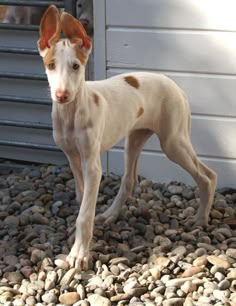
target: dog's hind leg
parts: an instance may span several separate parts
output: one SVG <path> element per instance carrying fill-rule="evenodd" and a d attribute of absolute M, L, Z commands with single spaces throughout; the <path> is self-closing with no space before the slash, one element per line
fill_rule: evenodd
<path fill-rule="evenodd" d="M 216 188 L 217 176 L 214 171 L 210 169 L 202 162 L 198 158 L 191 144 L 189 136 L 184 135 L 184 133 L 179 132 L 166 140 L 161 142 L 161 146 L 164 152 L 168 158 L 179 165 L 187 171 L 194 179 L 199 186 L 200 194 L 200 206 L 196 215 L 195 221 L 195 225 L 206 226 L 208 225 L 208 220 L 211 207 L 213 202 L 215 189 Z"/>
<path fill-rule="evenodd" d="M 146 129 L 141 130 L 137 130 L 130 132 L 125 141 L 125 170 L 124 175 L 122 179 L 120 188 L 118 193 L 113 203 L 104 213 L 100 214 L 96 217 L 95 222 L 100 223 L 104 223 L 108 224 L 115 221 L 119 217 L 120 210 L 123 204 L 131 194 L 135 183 L 137 179 L 137 164 L 138 158 L 143 147 L 148 138 L 153 134 L 153 131 Z"/>

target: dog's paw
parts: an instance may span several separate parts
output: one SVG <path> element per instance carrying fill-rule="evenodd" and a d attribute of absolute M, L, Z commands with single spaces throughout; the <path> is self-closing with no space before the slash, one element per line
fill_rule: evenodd
<path fill-rule="evenodd" d="M 201 227 L 205 228 L 209 226 L 208 221 L 209 219 L 207 215 L 206 214 L 202 215 L 202 213 L 197 213 L 194 218 L 194 227 Z"/>
<path fill-rule="evenodd" d="M 106 212 L 105 212 L 101 214 L 98 214 L 95 218 L 95 223 L 98 224 L 108 225 L 115 222 L 117 220 L 118 216 L 119 215 L 113 214 L 106 214 Z"/>
<path fill-rule="evenodd" d="M 194 229 L 199 228 L 206 228 L 208 225 L 208 220 L 203 218 L 201 218 L 201 219 L 196 216 L 194 217 L 189 218 L 185 221 L 184 222 L 184 226 L 186 230 L 191 231 Z"/>
<path fill-rule="evenodd" d="M 203 220 L 195 220 L 194 224 L 193 225 L 194 228 L 198 227 L 207 228 L 209 225 L 207 221 Z"/>
<path fill-rule="evenodd" d="M 66 259 L 66 260 L 71 268 L 75 268 L 79 271 L 87 270 L 88 269 L 89 251 L 87 250 L 85 251 L 82 246 L 81 248 L 79 245 L 74 244 L 69 254 Z"/>

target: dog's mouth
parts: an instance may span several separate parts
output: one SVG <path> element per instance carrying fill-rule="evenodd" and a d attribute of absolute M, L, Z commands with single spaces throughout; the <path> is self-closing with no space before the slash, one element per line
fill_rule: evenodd
<path fill-rule="evenodd" d="M 74 100 L 68 100 L 70 99 L 62 101 L 56 99 L 53 101 L 61 105 L 65 105 L 70 103 Z"/>
<path fill-rule="evenodd" d="M 56 98 L 52 100 L 54 101 L 54 102 L 60 105 L 66 105 L 71 103 L 75 100 L 73 99 L 71 99 L 69 98 L 65 100 L 60 100 Z"/>

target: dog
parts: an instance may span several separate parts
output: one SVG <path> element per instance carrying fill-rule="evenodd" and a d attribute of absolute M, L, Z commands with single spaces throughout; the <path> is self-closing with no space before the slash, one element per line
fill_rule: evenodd
<path fill-rule="evenodd" d="M 185 93 L 179 88 L 175 82 L 163 75 L 145 72 L 126 73 L 101 81 L 85 81 L 85 69 L 92 46 L 92 42 L 80 22 L 72 16 L 64 12 L 60 15 L 56 7 L 52 5 L 47 9 L 40 23 L 40 37 L 38 41 L 38 48 L 43 61 L 50 89 L 52 104 L 53 135 L 55 142 L 64 152 L 67 157 L 75 179 L 77 200 L 81 202 L 80 211 L 76 221 L 75 241 L 67 258 L 69 265 L 80 270 L 86 269 L 89 255 L 89 245 L 92 238 L 96 201 L 102 173 L 100 154 L 107 150 L 125 136 L 125 170 L 119 191 L 111 207 L 103 213 L 96 217 L 96 222 L 108 223 L 115 222 L 118 217 L 122 205 L 131 194 L 137 177 L 137 161 L 144 144 L 151 135 L 156 134 L 159 138 L 162 149 L 169 159 L 178 164 L 192 175 L 199 187 L 200 193 L 200 204 L 195 220 L 197 225 L 207 226 L 209 214 L 214 197 L 217 179 L 217 174 L 199 160 L 192 146 L 190 139 L 191 118 L 189 105 Z M 61 31 L 63 31 L 65 38 L 60 39 Z"/>
<path fill-rule="evenodd" d="M 93 0 L 77 0 L 77 20 L 78 18 L 84 27 L 88 35 L 89 33 L 90 37 L 93 33 Z"/>

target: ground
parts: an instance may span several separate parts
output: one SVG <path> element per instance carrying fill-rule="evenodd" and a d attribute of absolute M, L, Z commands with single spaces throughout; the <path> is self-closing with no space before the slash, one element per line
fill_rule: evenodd
<path fill-rule="evenodd" d="M 215 305 L 219 306 L 236 305 L 236 239 L 235 216 L 236 194 L 235 190 L 225 188 L 217 191 L 210 217 L 210 223 L 207 229 L 200 228 L 193 229 L 186 221 L 194 215 L 198 206 L 198 190 L 192 186 L 187 186 L 179 182 L 157 183 L 141 178 L 134 191 L 134 198 L 124 205 L 118 221 L 110 226 L 95 225 L 91 252 L 90 270 L 81 273 L 68 267 L 65 258 L 73 242 L 74 223 L 80 207 L 75 201 L 74 180 L 69 168 L 46 165 L 23 165 L 13 168 L 6 164 L 0 170 L 0 305 L 9 306 L 37 305 L 72 305 L 76 306 L 125 305 L 135 306 L 174 305 Z M 102 178 L 97 204 L 97 213 L 101 212 L 110 205 L 120 185 L 120 177 L 115 175 Z"/>

